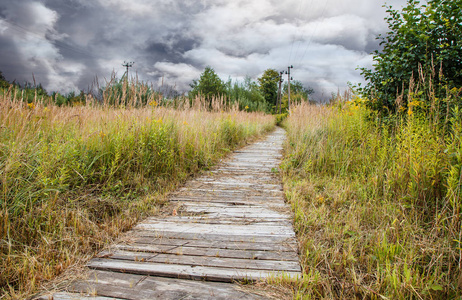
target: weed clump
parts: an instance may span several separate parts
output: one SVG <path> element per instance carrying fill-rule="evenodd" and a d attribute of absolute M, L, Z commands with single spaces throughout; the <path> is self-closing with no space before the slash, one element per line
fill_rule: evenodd
<path fill-rule="evenodd" d="M 462 152 L 461 133 L 462 115 L 457 107 L 449 113 L 448 122 L 443 118 L 433 118 L 431 113 L 420 113 L 416 109 L 409 115 L 406 110 L 394 118 L 382 119 L 365 107 L 360 98 L 352 97 L 327 107 L 299 105 L 284 123 L 290 135 L 285 146 L 286 156 L 282 166 L 287 198 L 295 211 L 295 227 L 300 240 L 304 277 L 296 286 L 298 293 L 296 297 L 331 298 L 410 299 L 454 299 L 460 297 L 462 292 L 461 253 L 461 184 Z"/>

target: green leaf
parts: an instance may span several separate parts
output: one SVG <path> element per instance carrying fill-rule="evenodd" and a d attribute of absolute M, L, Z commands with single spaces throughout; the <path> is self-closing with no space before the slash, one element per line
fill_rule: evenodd
<path fill-rule="evenodd" d="M 434 291 L 443 291 L 443 287 L 442 286 L 437 284 L 434 284 L 430 286 L 430 290 L 431 289 Z"/>

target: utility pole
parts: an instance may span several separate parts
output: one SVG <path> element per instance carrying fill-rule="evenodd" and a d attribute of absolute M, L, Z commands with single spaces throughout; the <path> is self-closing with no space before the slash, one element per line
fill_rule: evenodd
<path fill-rule="evenodd" d="M 128 76 L 129 68 L 133 67 L 133 66 L 135 62 L 125 62 L 124 60 L 124 64 L 121 65 L 125 67 L 126 67 L 126 73 L 127 79 L 128 81 Z"/>
<path fill-rule="evenodd" d="M 279 81 L 279 85 L 277 99 L 277 104 L 276 111 L 279 110 L 279 114 L 281 114 L 282 98 L 281 96 L 282 92 L 281 88 L 282 82 L 285 80 L 282 77 L 282 76 L 284 73 L 284 71 L 282 71 L 280 72 Z"/>
<path fill-rule="evenodd" d="M 290 75 L 290 71 L 293 67 L 292 65 L 288 67 L 288 71 L 285 73 L 288 74 L 288 105 L 289 115 L 291 111 L 290 110 L 290 99 L 291 93 L 290 80 L 292 79 Z"/>

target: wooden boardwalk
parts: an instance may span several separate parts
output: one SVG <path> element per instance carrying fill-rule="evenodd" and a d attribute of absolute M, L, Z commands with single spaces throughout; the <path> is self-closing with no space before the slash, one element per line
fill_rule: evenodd
<path fill-rule="evenodd" d="M 284 203 L 282 186 L 274 171 L 280 162 L 284 131 L 278 128 L 265 139 L 237 151 L 227 160 L 212 171 L 203 176 L 191 181 L 184 187 L 171 196 L 170 200 L 178 204 L 177 212 L 166 218 L 152 217 L 137 225 L 129 234 L 123 243 L 114 245 L 90 261 L 87 266 L 92 269 L 88 280 L 73 283 L 66 292 L 55 293 L 52 299 L 239 299 L 264 299 L 264 297 L 240 290 L 238 285 L 230 283 L 242 280 L 258 280 L 282 274 L 295 277 L 301 274 L 290 208 Z"/>

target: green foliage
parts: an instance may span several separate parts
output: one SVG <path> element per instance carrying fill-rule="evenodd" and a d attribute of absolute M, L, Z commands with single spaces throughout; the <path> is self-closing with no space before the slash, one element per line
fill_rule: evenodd
<path fill-rule="evenodd" d="M 310 100 L 309 99 L 310 95 L 314 94 L 315 92 L 313 88 L 303 86 L 302 82 L 296 80 L 292 80 L 294 81 L 291 81 L 291 100 L 293 99 L 296 101 L 293 103 Z M 286 95 L 288 94 L 288 84 L 286 81 L 283 86 L 283 94 Z"/>
<path fill-rule="evenodd" d="M 59 106 L 68 105 L 84 105 L 86 102 L 86 96 L 84 92 L 82 91 L 78 94 L 77 94 L 73 91 L 66 95 L 60 94 L 62 93 L 54 92 L 52 93 L 51 97 L 54 103 L 55 104 Z"/>
<path fill-rule="evenodd" d="M 413 79 L 425 82 L 425 93 L 422 98 L 429 106 L 433 96 L 439 97 L 449 89 L 462 86 L 462 25 L 462 1 L 428 0 L 426 5 L 420 5 L 419 1 L 408 0 L 407 6 L 401 11 L 394 10 L 390 5 L 387 11 L 390 16 L 386 19 L 390 31 L 384 36 L 378 36 L 382 41 L 383 49 L 374 53 L 374 69 L 361 68 L 362 74 L 368 83 L 363 87 L 357 87 L 359 92 L 371 99 L 366 103 L 373 109 L 385 114 L 396 112 L 398 108 L 394 100 L 401 94 L 402 101 L 399 106 L 406 107 L 407 103 L 411 101 L 408 94 L 412 89 Z M 441 107 L 442 111 L 447 108 Z"/>
<path fill-rule="evenodd" d="M 269 106 L 266 101 L 261 92 L 258 85 L 248 76 L 246 76 L 243 82 L 236 81 L 233 83 L 230 79 L 226 84 L 226 93 L 231 103 L 238 102 L 240 110 L 252 111 L 256 111 L 269 112 Z"/>
<path fill-rule="evenodd" d="M 314 90 L 311 88 L 305 88 L 301 82 L 296 80 L 291 82 L 291 106 L 292 106 L 308 101 L 310 104 L 314 102 L 309 100 L 310 95 L 314 94 Z M 289 83 L 285 82 L 282 89 L 281 104 L 281 111 L 287 111 L 288 107 L 288 84 Z"/>
<path fill-rule="evenodd" d="M 286 157 L 281 167 L 285 180 L 286 194 L 295 211 L 295 225 L 301 245 L 302 261 L 306 277 L 300 281 L 299 297 L 310 298 L 433 299 L 457 299 L 461 298 L 460 273 L 460 232 L 462 217 L 461 179 L 462 153 L 461 135 L 462 113 L 455 107 L 446 130 L 424 114 L 413 113 L 406 119 L 396 118 L 394 123 L 384 124 L 377 113 L 360 105 L 359 98 L 336 107 L 322 108 L 303 104 L 296 108 L 284 123 L 289 132 L 286 148 Z"/>
<path fill-rule="evenodd" d="M 142 107 L 154 103 L 157 105 L 161 104 L 162 94 L 156 91 L 147 83 L 136 80 L 130 80 L 125 76 L 119 79 L 113 75 L 109 83 L 104 87 L 100 88 L 99 93 L 105 105 L 121 107 Z M 72 104 L 72 98 L 68 100 Z"/>
<path fill-rule="evenodd" d="M 209 66 L 207 66 L 204 71 L 201 75 L 199 80 L 194 80 L 190 85 L 192 89 L 189 93 L 190 97 L 195 97 L 199 96 L 204 97 L 207 101 L 211 101 L 213 97 L 214 98 L 220 97 L 226 95 L 226 88 L 225 84 L 219 77 L 215 72 L 213 68 Z"/>
<path fill-rule="evenodd" d="M 0 89 L 4 89 L 9 88 L 10 84 L 6 79 L 0 70 Z"/>
<path fill-rule="evenodd" d="M 272 69 L 268 69 L 266 70 L 265 70 L 261 77 L 257 79 L 260 85 L 260 90 L 267 103 L 272 106 L 276 106 L 277 101 L 277 97 L 279 78 L 279 74 L 276 70 Z"/>
<path fill-rule="evenodd" d="M 278 126 L 282 125 L 282 122 L 287 118 L 288 114 L 289 113 L 280 113 L 282 114 L 277 114 L 275 115 L 276 119 L 276 123 Z"/>

